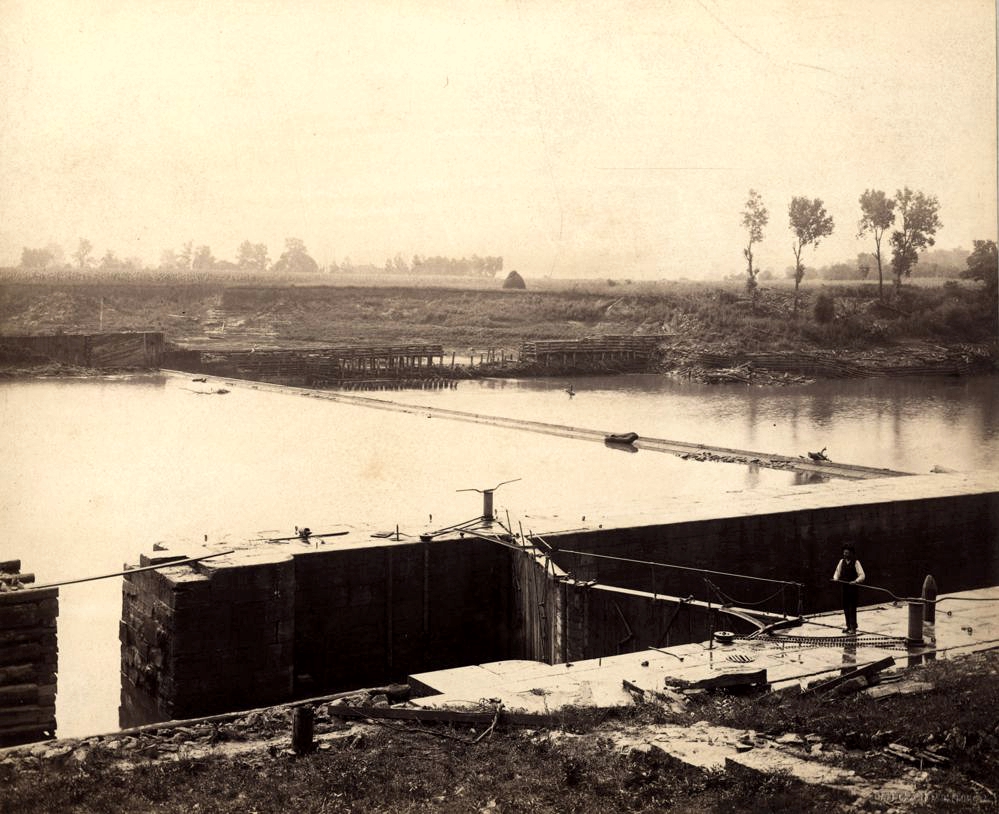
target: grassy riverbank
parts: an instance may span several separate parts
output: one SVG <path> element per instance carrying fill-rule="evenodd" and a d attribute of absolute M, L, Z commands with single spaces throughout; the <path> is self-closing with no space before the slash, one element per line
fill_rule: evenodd
<path fill-rule="evenodd" d="M 229 724 L 203 724 L 119 737 L 41 744 L 0 756 L 0 812 L 225 812 L 607 812 L 825 812 L 856 811 L 953 812 L 997 810 L 995 780 L 999 771 L 999 651 L 994 650 L 951 661 L 933 662 L 906 672 L 905 680 L 922 682 L 922 692 L 873 698 L 860 693 L 803 696 L 795 690 L 759 696 L 712 694 L 689 700 L 685 710 L 649 704 L 610 713 L 582 709 L 559 716 L 550 728 L 475 733 L 461 728 L 391 721 L 350 725 L 329 714 L 316 715 L 321 749 L 301 758 L 289 753 L 288 710 L 256 714 Z M 738 772 L 702 771 L 683 766 L 655 749 L 621 749 L 621 740 L 640 742 L 644 733 L 663 723 L 693 724 L 696 720 L 747 730 L 747 743 L 765 738 L 854 774 L 867 791 L 858 798 L 842 789 L 803 783 L 779 772 L 749 775 Z M 911 766 L 884 749 L 890 744 L 930 751 L 940 763 Z"/>
<path fill-rule="evenodd" d="M 738 283 L 528 280 L 528 291 L 502 291 L 498 280 L 398 278 L 362 281 L 349 277 L 218 279 L 177 276 L 127 279 L 78 277 L 31 279 L 8 273 L 0 278 L 0 332 L 7 334 L 139 330 L 163 330 L 168 340 L 184 346 L 231 348 L 337 344 L 442 343 L 448 351 L 517 350 L 524 341 L 610 334 L 655 334 L 678 355 L 694 352 L 829 351 L 904 359 L 914 353 L 995 343 L 996 313 L 983 288 L 973 283 L 909 284 L 885 303 L 878 300 L 876 286 L 866 284 L 805 286 L 796 311 L 791 288 L 780 283 L 763 290 L 754 306 Z"/>

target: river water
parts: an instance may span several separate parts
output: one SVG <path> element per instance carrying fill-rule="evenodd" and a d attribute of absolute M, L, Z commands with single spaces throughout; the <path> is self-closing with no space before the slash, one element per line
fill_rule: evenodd
<path fill-rule="evenodd" d="M 630 455 L 595 443 L 433 418 L 427 412 L 396 413 L 234 384 L 227 395 L 207 394 L 208 386 L 177 377 L 150 376 L 115 379 L 18 381 L 0 384 L 0 441 L 5 476 L 0 481 L 0 559 L 22 559 L 22 569 L 50 582 L 116 571 L 159 541 L 186 542 L 193 555 L 198 542 L 291 534 L 296 524 L 318 531 L 352 524 L 413 532 L 469 519 L 480 512 L 480 496 L 462 488 L 484 488 L 518 478 L 497 492 L 497 506 L 517 518 L 556 514 L 570 526 L 589 510 L 653 508 L 658 498 L 773 487 L 793 489 L 801 476 L 739 465 L 694 463 L 649 450 Z M 825 447 L 833 460 L 924 473 L 934 466 L 999 473 L 999 380 L 992 378 L 864 380 L 769 389 L 702 385 L 642 375 L 544 380 L 491 380 L 463 382 L 454 390 L 393 392 L 373 395 L 399 402 L 795 456 Z M 117 627 L 121 582 L 119 578 L 62 587 L 60 609 L 59 735 L 71 736 L 116 730 L 119 688 Z"/>

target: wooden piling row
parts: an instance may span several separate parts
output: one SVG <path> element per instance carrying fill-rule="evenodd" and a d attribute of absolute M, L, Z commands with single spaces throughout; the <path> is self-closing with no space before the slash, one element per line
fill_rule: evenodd
<path fill-rule="evenodd" d="M 438 344 L 413 344 L 415 345 L 383 346 L 333 347 L 310 349 L 275 349 L 240 351 L 198 351 L 196 359 L 188 352 L 171 354 L 164 363 L 175 368 L 191 372 L 295 385 L 340 387 L 349 382 L 386 381 L 400 387 L 434 387 L 425 381 L 436 382 L 453 377 L 453 365 L 445 366 L 443 346 Z M 383 389 L 366 386 L 359 389 Z"/>
<path fill-rule="evenodd" d="M 568 340 L 543 340 L 523 343 L 520 354 L 521 362 L 537 364 L 543 366 L 575 367 L 606 363 L 628 364 L 645 363 L 650 359 L 661 338 L 654 335 L 630 336 L 613 336 L 609 335 Z"/>
<path fill-rule="evenodd" d="M 313 387 L 336 387 L 351 391 L 372 391 L 414 389 L 428 390 L 445 389 L 453 389 L 457 387 L 457 380 L 443 377 L 423 378 L 384 379 L 335 380 L 320 378 L 312 379 L 309 385 Z"/>
<path fill-rule="evenodd" d="M 20 588 L 16 576 L 33 578 L 33 575 L 19 574 L 19 561 L 0 562 L 0 572 L 4 578 L 0 583 L 0 746 L 7 746 L 54 738 L 56 729 L 55 703 L 57 686 L 57 642 L 58 588 L 28 589 Z"/>

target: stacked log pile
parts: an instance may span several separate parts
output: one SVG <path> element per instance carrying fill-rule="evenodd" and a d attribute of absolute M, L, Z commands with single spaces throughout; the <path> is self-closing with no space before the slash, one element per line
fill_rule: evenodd
<path fill-rule="evenodd" d="M 843 358 L 832 352 L 800 352 L 792 351 L 719 353 L 710 351 L 699 351 L 687 355 L 687 364 L 697 368 L 712 370 L 723 369 L 722 379 L 742 380 L 734 371 L 745 373 L 748 380 L 754 372 L 760 371 L 818 376 L 825 378 L 855 378 L 885 376 L 958 376 L 987 371 L 992 364 L 986 353 L 973 348 L 954 350 L 943 348 L 922 348 L 903 357 L 886 353 L 870 352 Z M 719 380 L 719 376 L 710 373 L 703 376 L 706 380 Z"/>
<path fill-rule="evenodd" d="M 23 587 L 34 580 L 33 574 L 20 574 L 20 560 L 0 562 L 0 747 L 54 738 L 56 729 L 55 701 L 58 648 L 57 644 L 58 588 L 35 589 Z"/>

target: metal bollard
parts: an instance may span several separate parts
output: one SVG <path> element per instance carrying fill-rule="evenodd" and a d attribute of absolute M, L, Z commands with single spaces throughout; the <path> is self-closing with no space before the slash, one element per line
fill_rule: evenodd
<path fill-rule="evenodd" d="M 935 604 L 938 593 L 937 585 L 932 575 L 927 575 L 924 581 L 922 589 L 922 597 L 925 601 L 924 616 L 925 623 L 935 624 Z"/>
<path fill-rule="evenodd" d="M 314 729 L 314 711 L 312 707 L 303 706 L 294 708 L 292 724 L 292 749 L 298 755 L 308 754 L 314 750 L 315 744 L 313 739 Z"/>
<path fill-rule="evenodd" d="M 923 614 L 924 604 L 922 600 L 909 600 L 908 605 L 908 628 L 907 643 L 910 645 L 919 645 L 923 644 Z"/>

